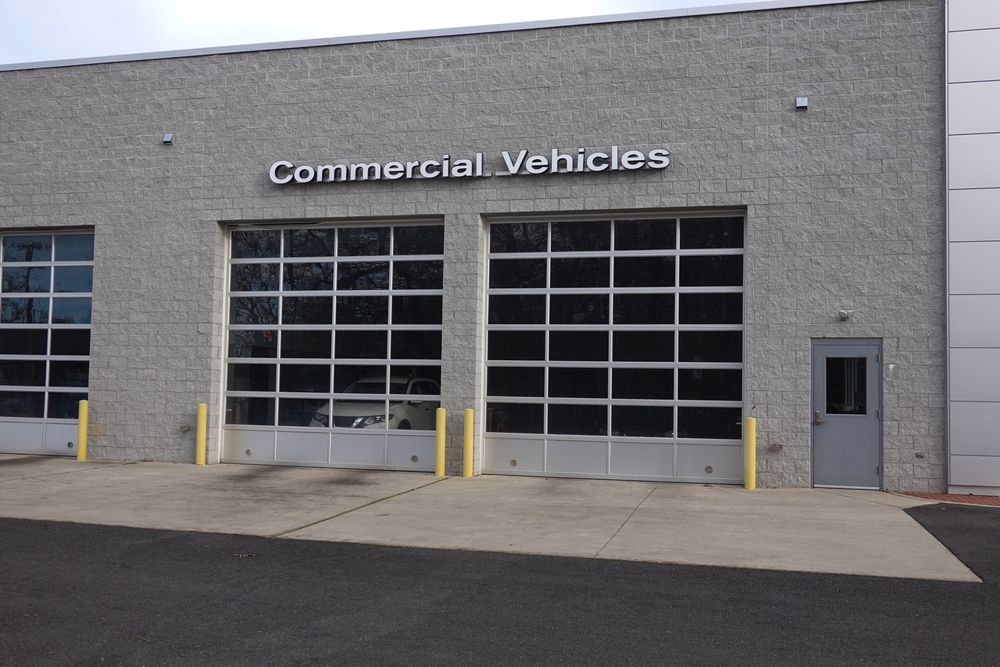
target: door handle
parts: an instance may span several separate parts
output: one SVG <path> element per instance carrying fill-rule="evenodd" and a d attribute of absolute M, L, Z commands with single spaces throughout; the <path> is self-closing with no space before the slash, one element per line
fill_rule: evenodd
<path fill-rule="evenodd" d="M 815 411 L 815 419 L 814 424 L 816 425 L 820 425 L 826 423 L 827 420 L 823 419 L 820 418 L 820 411 L 816 410 L 818 411 Z"/>

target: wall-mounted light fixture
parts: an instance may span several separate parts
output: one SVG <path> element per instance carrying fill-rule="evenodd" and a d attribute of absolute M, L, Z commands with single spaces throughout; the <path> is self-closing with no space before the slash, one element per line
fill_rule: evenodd
<path fill-rule="evenodd" d="M 804 110 L 808 109 L 808 97 L 797 97 L 795 101 L 795 106 L 796 110 Z"/>
<path fill-rule="evenodd" d="M 172 145 L 173 141 L 173 134 L 169 133 L 165 134 L 164 134 L 162 139 L 162 143 L 166 145 Z"/>
<path fill-rule="evenodd" d="M 850 321 L 855 311 L 853 310 L 842 310 L 838 311 L 840 321 Z"/>

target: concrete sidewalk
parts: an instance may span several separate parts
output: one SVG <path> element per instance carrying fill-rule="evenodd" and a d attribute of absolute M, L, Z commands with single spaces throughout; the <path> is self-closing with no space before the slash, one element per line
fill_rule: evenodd
<path fill-rule="evenodd" d="M 64 458 L 0 455 L 0 516 L 5 517 L 419 547 L 513 552 L 533 554 L 977 582 L 974 574 L 902 510 L 928 502 L 879 492 L 797 489 L 747 491 L 734 487 L 681 484 L 516 477 L 436 478 L 429 474 L 241 465 L 196 466 L 164 463 L 79 462 Z"/>

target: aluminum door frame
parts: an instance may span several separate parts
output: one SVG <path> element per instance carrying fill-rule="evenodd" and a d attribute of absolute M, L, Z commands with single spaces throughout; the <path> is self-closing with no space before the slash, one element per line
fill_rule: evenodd
<path fill-rule="evenodd" d="M 813 338 L 810 344 L 810 411 L 809 415 L 810 427 L 810 469 L 812 486 L 820 488 L 849 488 L 870 490 L 875 489 L 882 490 L 884 486 L 884 434 L 883 395 L 884 387 L 882 367 L 883 341 L 879 338 Z M 830 485 L 816 484 L 816 411 L 820 410 L 822 414 L 826 414 L 825 406 L 818 405 L 822 395 L 817 391 L 821 377 L 825 379 L 826 374 L 825 369 L 819 369 L 816 364 L 818 348 L 825 347 L 876 347 L 876 371 L 873 377 L 877 388 L 877 402 L 871 408 L 877 410 L 878 428 L 878 487 Z"/>

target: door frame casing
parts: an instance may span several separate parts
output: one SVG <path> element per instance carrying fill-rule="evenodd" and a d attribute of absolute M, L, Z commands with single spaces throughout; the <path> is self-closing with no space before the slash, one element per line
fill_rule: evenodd
<path fill-rule="evenodd" d="M 823 485 L 819 487 L 815 484 L 816 472 L 816 426 L 813 417 L 817 409 L 816 374 L 815 354 L 817 347 L 866 346 L 874 346 L 878 347 L 877 382 L 878 401 L 877 405 L 878 425 L 879 475 L 878 490 L 885 490 L 884 451 L 884 414 L 883 397 L 884 391 L 883 364 L 883 338 L 842 338 L 824 337 L 810 339 L 810 408 L 809 413 L 810 435 L 810 483 L 813 488 L 846 488 L 868 489 L 872 487 L 856 487 Z"/>

